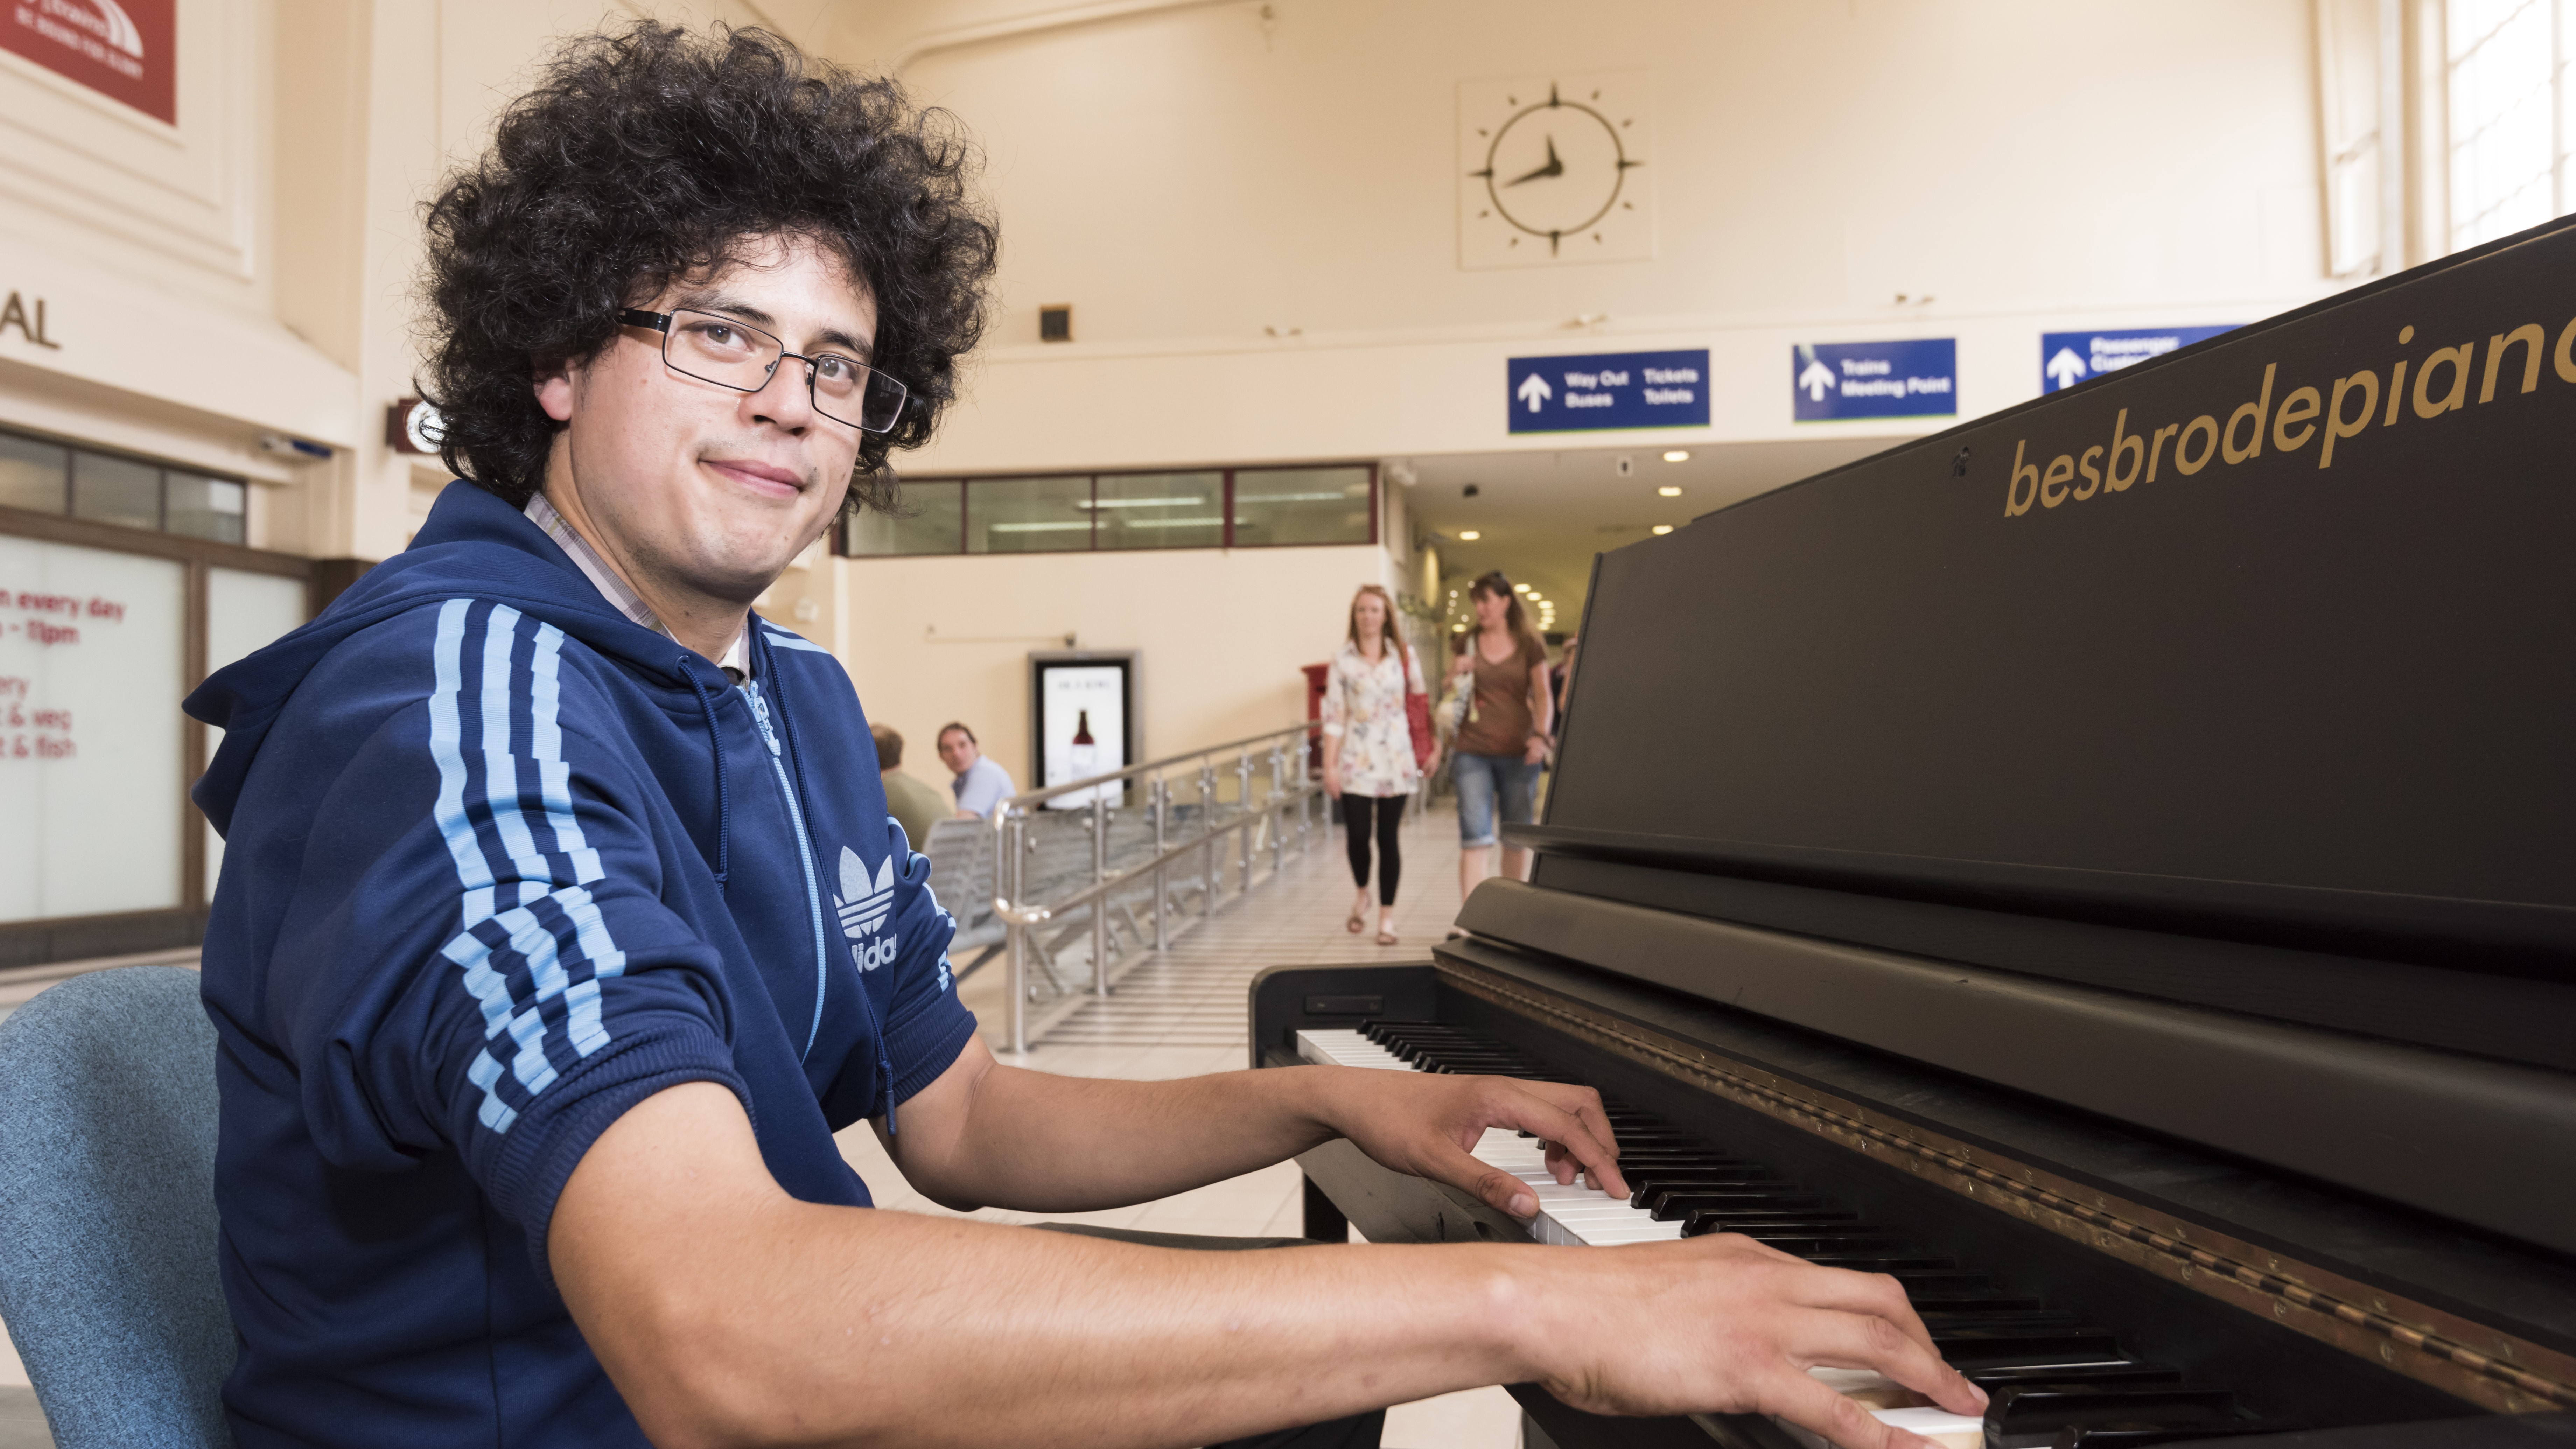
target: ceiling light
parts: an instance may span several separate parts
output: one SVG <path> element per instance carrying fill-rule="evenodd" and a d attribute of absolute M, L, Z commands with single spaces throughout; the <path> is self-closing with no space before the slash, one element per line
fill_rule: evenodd
<path fill-rule="evenodd" d="M 1456 536 L 1462 541 L 1476 541 L 1482 536 L 1478 530 L 1463 530 Z"/>
<path fill-rule="evenodd" d="M 1691 454 L 1686 450 L 1667 450 L 1663 455 L 1663 460 L 1669 463 L 1677 463 L 1689 460 Z"/>
<path fill-rule="evenodd" d="M 1673 526 L 1666 524 L 1653 525 L 1652 533 L 1656 535 L 1664 535 L 1673 532 Z"/>
<path fill-rule="evenodd" d="M 1513 585 L 1514 591 L 1518 593 L 1527 594 L 1530 590 L 1530 586 L 1524 583 Z"/>
<path fill-rule="evenodd" d="M 1658 495 L 1664 497 L 1680 497 L 1683 491 L 1679 486 L 1663 486 L 1658 488 Z"/>

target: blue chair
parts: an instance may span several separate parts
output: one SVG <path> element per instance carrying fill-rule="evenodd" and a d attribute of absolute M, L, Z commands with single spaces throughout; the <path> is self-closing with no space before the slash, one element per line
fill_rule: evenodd
<path fill-rule="evenodd" d="M 218 1280 L 218 1222 L 212 1186 L 217 1136 L 216 1037 L 200 1003 L 197 973 L 168 966 L 135 966 L 76 976 L 44 991 L 0 1024 L 0 1311 L 62 1449 L 230 1449 L 220 1389 L 235 1360 L 236 1337 Z"/>

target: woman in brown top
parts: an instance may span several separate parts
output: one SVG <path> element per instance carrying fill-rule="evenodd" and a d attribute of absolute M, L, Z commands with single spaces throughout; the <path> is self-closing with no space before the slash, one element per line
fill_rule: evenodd
<path fill-rule="evenodd" d="M 1533 823 L 1540 770 L 1554 722 L 1545 645 L 1529 623 L 1521 601 L 1507 576 L 1495 570 L 1477 578 L 1469 592 L 1478 627 L 1459 637 L 1462 646 L 1449 671 L 1453 683 L 1473 674 L 1473 686 L 1453 746 L 1453 779 L 1458 791 L 1461 844 L 1461 898 L 1489 874 L 1492 849 L 1498 842 L 1497 811 L 1504 823 Z M 1516 880 L 1527 877 L 1528 851 L 1507 845 L 1502 852 L 1502 873 Z"/>

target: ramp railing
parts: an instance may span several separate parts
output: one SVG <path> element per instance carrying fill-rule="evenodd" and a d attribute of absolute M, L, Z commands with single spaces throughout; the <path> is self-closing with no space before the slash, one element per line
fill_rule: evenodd
<path fill-rule="evenodd" d="M 1089 1000 L 1109 997 L 1122 976 L 1169 945 L 1194 900 L 1197 919 L 1213 914 L 1222 899 L 1254 889 L 1256 859 L 1267 850 L 1272 879 L 1284 865 L 1292 813 L 1296 849 L 1309 851 L 1319 833 L 1311 806 L 1322 790 L 1306 769 L 1307 742 L 1319 726 L 1311 722 L 1018 795 L 997 806 L 991 818 L 995 850 L 993 913 L 1004 925 L 1010 1049 L 1017 1051 Z M 1087 981 L 1076 980 L 1070 953 L 1087 940 Z"/>

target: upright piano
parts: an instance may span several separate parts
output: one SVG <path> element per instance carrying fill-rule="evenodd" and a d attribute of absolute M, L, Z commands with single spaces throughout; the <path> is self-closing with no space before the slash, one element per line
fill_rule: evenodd
<path fill-rule="evenodd" d="M 1739 1230 L 1814 1260 L 1897 1275 L 1950 1359 L 1990 1388 L 1993 1409 L 1942 1438 L 1997 1449 L 2111 1449 L 2216 1439 L 2319 1448 L 2576 1445 L 2576 505 L 2576 227 L 2555 223 L 2194 345 L 1735 505 L 1599 559 L 1544 819 L 1508 835 L 1536 853 L 1532 880 L 1483 883 L 1428 964 L 1270 970 L 1252 988 L 1252 1062 L 1516 1073 L 1595 1085 L 1613 1105 L 1635 1197 L 1549 1187 L 1527 1222 L 1330 1144 L 1302 1156 L 1310 1235 L 1608 1245 Z M 1593 1419 L 1522 1386 L 1535 1442 L 1787 1449 L 1796 1432 L 1757 1418 Z M 1494 1133 L 1478 1154 L 1533 1177 L 1537 1145 Z M 1907 1396 L 1848 1373 L 1835 1383 L 1903 1423 Z"/>

